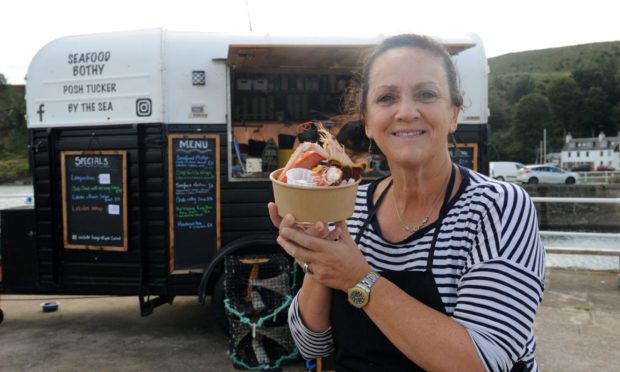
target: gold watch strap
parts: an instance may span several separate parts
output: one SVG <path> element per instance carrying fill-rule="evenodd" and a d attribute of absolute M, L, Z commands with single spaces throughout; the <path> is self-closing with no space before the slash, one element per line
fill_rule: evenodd
<path fill-rule="evenodd" d="M 375 271 L 371 271 L 356 285 L 361 287 L 369 293 L 371 289 L 374 284 L 378 279 L 379 278 L 379 274 Z"/>

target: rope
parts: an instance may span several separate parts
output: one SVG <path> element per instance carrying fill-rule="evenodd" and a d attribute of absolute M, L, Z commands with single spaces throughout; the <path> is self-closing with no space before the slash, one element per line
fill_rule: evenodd
<path fill-rule="evenodd" d="M 278 314 L 283 310 L 288 308 L 293 300 L 293 296 L 289 294 L 285 297 L 285 301 L 271 313 L 260 318 L 254 323 L 246 314 L 239 311 L 231 305 L 231 300 L 227 297 L 224 301 L 225 309 L 231 314 L 237 317 L 239 321 L 251 327 L 252 331 L 252 338 L 256 337 L 256 327 L 262 327 L 265 322 L 270 319 L 275 322 Z M 291 353 L 278 358 L 273 364 L 260 364 L 256 366 L 251 366 L 237 357 L 237 353 L 233 352 L 230 356 L 230 358 L 235 364 L 247 369 L 264 370 L 276 368 L 279 368 L 284 361 L 296 359 L 299 355 L 299 350 L 294 346 Z M 297 288 L 297 265 L 293 264 L 293 268 L 291 274 L 293 278 L 290 288 L 292 293 Z"/>
<path fill-rule="evenodd" d="M 234 363 L 243 367 L 244 368 L 252 370 L 252 369 L 257 370 L 266 370 L 270 369 L 279 368 L 282 363 L 288 360 L 292 360 L 296 359 L 299 355 L 299 350 L 295 347 L 292 352 L 288 355 L 283 356 L 277 359 L 273 365 L 263 364 L 256 366 L 251 366 L 241 360 L 237 358 L 236 353 L 231 354 L 230 358 Z"/>
<path fill-rule="evenodd" d="M 243 313 L 239 311 L 230 304 L 230 299 L 226 298 L 224 301 L 225 309 L 236 316 L 243 323 L 248 325 L 254 329 L 257 327 L 261 327 L 267 319 L 272 319 L 272 321 L 275 321 L 277 316 L 280 312 L 286 308 L 288 308 L 294 297 L 288 294 L 285 301 L 277 308 L 270 314 L 264 316 L 258 319 L 258 321 L 254 322 L 248 317 Z M 296 287 L 297 273 L 297 265 L 293 264 L 292 276 L 293 278 L 291 286 L 291 292 L 293 292 Z"/>
<path fill-rule="evenodd" d="M 254 329 L 257 327 L 262 327 L 262 326 L 266 320 L 271 319 L 275 321 L 277 316 L 281 311 L 289 306 L 292 301 L 293 297 L 288 295 L 282 305 L 275 309 L 272 313 L 265 316 L 259 318 L 257 322 L 252 322 L 250 318 L 243 313 L 235 309 L 230 303 L 229 299 L 225 299 L 224 302 L 226 310 L 233 314 L 243 323 L 248 325 Z"/>

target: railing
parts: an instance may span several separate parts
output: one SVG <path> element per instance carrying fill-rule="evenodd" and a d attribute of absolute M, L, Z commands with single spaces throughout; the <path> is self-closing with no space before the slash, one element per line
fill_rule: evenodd
<path fill-rule="evenodd" d="M 580 247 L 545 246 L 547 253 L 582 255 L 611 256 L 617 256 L 619 259 L 619 271 L 620 269 L 620 245 L 617 244 L 620 242 L 620 234 L 616 233 L 603 233 L 581 232 L 549 231 L 540 231 L 541 236 L 573 237 L 594 238 L 600 238 L 609 239 L 615 243 L 614 247 L 610 248 Z M 531 197 L 535 203 L 578 203 L 601 204 L 611 204 L 620 205 L 620 198 L 586 198 L 564 197 Z"/>
<path fill-rule="evenodd" d="M 592 171 L 588 172 L 575 172 L 580 176 L 578 182 L 581 184 L 607 184 L 620 183 L 620 171 Z"/>
<path fill-rule="evenodd" d="M 566 197 L 532 197 L 531 199 L 535 202 L 565 203 L 580 203 L 603 204 L 620 204 L 620 198 L 588 198 Z"/>
<path fill-rule="evenodd" d="M 0 194 L 0 209 L 2 209 L 1 207 L 6 204 L 4 201 L 9 200 L 21 200 L 21 205 L 32 205 L 34 200 L 33 194 L 27 193 L 18 193 L 14 194 Z"/>
<path fill-rule="evenodd" d="M 28 198 L 28 197 L 32 198 L 34 196 L 31 194 L 0 194 L 0 199 L 13 199 L 24 198 Z"/>

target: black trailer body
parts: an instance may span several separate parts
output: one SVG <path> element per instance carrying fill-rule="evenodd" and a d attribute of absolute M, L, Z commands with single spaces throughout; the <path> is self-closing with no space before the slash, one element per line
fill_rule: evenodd
<path fill-rule="evenodd" d="M 176 295 L 197 295 L 199 283 L 203 273 L 219 249 L 215 245 L 199 248 L 197 252 L 210 251 L 209 259 L 197 260 L 192 268 L 180 274 L 171 273 L 170 227 L 169 204 L 172 197 L 168 192 L 169 178 L 167 138 L 180 135 L 207 135 L 225 138 L 227 125 L 192 126 L 147 124 L 139 125 L 102 126 L 87 129 L 61 128 L 31 130 L 31 147 L 35 208 L 1 210 L 0 217 L 2 224 L 2 264 L 4 273 L 1 290 L 5 293 L 40 294 L 92 294 L 159 296 L 171 301 Z M 69 249 L 63 241 L 64 230 L 63 211 L 72 205 L 63 205 L 61 157 L 63 153 L 81 151 L 86 148 L 90 153 L 112 149 L 127 152 L 126 192 L 127 196 L 127 237 L 129 249 L 125 251 L 110 250 L 93 246 L 88 249 Z M 266 204 L 272 197 L 271 185 L 267 182 L 227 182 L 226 149 L 217 149 L 220 156 L 220 188 L 219 207 L 221 211 L 221 247 L 226 247 L 236 240 L 250 236 L 273 238 L 274 230 L 268 219 Z M 250 250 L 253 244 L 247 241 L 244 246 L 235 246 L 235 251 Z M 207 288 L 210 294 L 213 289 L 213 281 Z M 269 249 L 261 242 L 262 249 Z"/>

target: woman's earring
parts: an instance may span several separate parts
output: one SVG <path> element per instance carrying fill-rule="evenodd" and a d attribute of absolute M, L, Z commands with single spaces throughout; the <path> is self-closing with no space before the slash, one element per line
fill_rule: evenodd
<path fill-rule="evenodd" d="M 457 143 L 454 132 L 450 132 L 449 136 L 449 140 L 452 146 L 456 149 L 457 147 Z"/>

